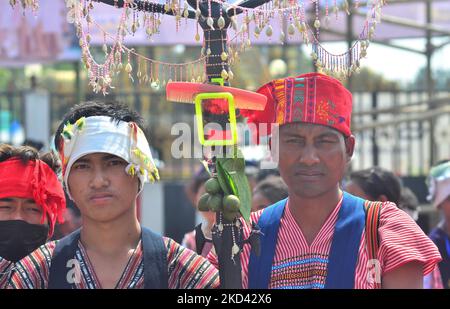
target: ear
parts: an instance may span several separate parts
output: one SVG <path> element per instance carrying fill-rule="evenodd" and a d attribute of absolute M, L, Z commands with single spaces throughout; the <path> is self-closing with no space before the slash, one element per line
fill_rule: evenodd
<path fill-rule="evenodd" d="M 388 200 L 387 196 L 383 194 L 381 195 L 376 199 L 379 201 L 383 202 L 387 202 Z"/>
<path fill-rule="evenodd" d="M 345 138 L 345 143 L 346 153 L 348 157 L 348 162 L 350 161 L 353 156 L 355 147 L 355 137 L 352 135 L 348 136 L 350 137 Z"/>

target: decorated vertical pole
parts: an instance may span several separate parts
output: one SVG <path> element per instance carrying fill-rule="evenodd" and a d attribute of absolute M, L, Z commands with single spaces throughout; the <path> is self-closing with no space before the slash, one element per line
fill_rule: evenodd
<path fill-rule="evenodd" d="M 222 148 L 223 157 L 212 157 L 211 162 L 211 174 L 212 178 L 206 185 L 207 192 L 200 203 L 199 208 L 216 211 L 216 222 L 212 231 L 212 238 L 218 259 L 221 288 L 227 289 L 232 288 L 237 289 L 242 288 L 241 261 L 240 255 L 245 241 L 249 241 L 252 246 L 257 240 L 257 236 L 252 235 L 250 239 L 243 239 L 243 224 L 250 224 L 249 220 L 251 208 L 251 190 L 245 172 L 245 161 L 237 145 L 237 134 L 235 108 L 257 109 L 261 110 L 265 108 L 266 98 L 261 95 L 229 87 L 222 87 L 217 90 L 216 96 L 223 98 L 222 105 L 225 101 L 224 112 L 203 121 L 196 121 L 199 127 L 212 120 L 219 123 L 224 128 L 228 123 L 231 127 L 231 132 L 227 137 L 227 130 L 223 131 L 226 140 L 213 140 L 208 143 L 201 143 L 206 147 L 213 146 Z M 197 15 L 201 13 L 198 20 L 204 34 L 204 44 L 202 52 L 206 57 L 206 66 L 205 70 L 207 83 L 213 84 L 219 81 L 220 86 L 228 86 L 233 74 L 229 68 L 230 55 L 227 45 L 227 32 L 231 24 L 232 15 L 242 13 L 241 9 L 226 10 L 223 2 L 207 0 L 202 1 L 188 0 L 189 4 L 195 9 Z M 240 6 L 256 7 L 269 0 L 253 0 L 240 2 Z M 201 113 L 202 103 L 197 100 L 197 95 L 196 110 L 197 115 Z M 207 110 L 209 101 L 205 100 L 203 107 Z M 199 140 L 203 141 L 203 129 L 199 134 Z M 208 92 L 205 97 L 213 98 L 212 93 Z"/>
<path fill-rule="evenodd" d="M 204 147 L 221 147 L 223 157 L 214 156 L 208 159 L 211 178 L 205 185 L 207 193 L 201 198 L 198 206 L 199 210 L 216 212 L 216 222 L 212 231 L 212 239 L 218 259 L 221 288 L 226 289 L 237 289 L 242 288 L 241 262 L 240 255 L 244 242 L 249 240 L 243 240 L 243 227 L 244 221 L 249 224 L 251 204 L 251 191 L 245 173 L 245 161 L 237 146 L 237 132 L 235 108 L 239 108 L 263 110 L 266 103 L 266 97 L 259 94 L 231 87 L 227 87 L 233 76 L 229 68 L 229 58 L 227 44 L 227 31 L 231 23 L 230 13 L 225 10 L 223 3 L 209 0 L 188 0 L 189 5 L 195 10 L 195 15 L 204 35 L 204 42 L 202 53 L 206 59 L 205 75 L 206 84 L 198 84 L 168 83 L 166 90 L 167 99 L 182 102 L 186 102 L 194 98 L 195 103 L 199 140 Z M 225 139 L 211 137 L 205 141 L 203 126 L 211 122 L 215 122 L 226 128 L 227 124 L 231 125 L 231 136 L 227 136 L 227 130 L 220 132 L 225 134 Z M 201 233 L 201 229 L 197 228 L 197 233 Z M 202 248 L 196 248 L 199 253 Z M 203 109 L 207 111 L 204 116 Z M 256 240 L 257 236 L 250 239 Z M 215 106 L 214 112 L 211 106 Z"/>
<path fill-rule="evenodd" d="M 227 39 L 227 30 L 230 24 L 230 19 L 221 3 L 210 1 L 204 1 L 200 3 L 200 8 L 202 15 L 199 22 L 204 34 L 204 46 L 202 51 L 206 57 L 206 66 L 205 70 L 207 83 L 211 83 L 217 79 L 222 79 L 224 85 L 229 85 L 229 73 Z M 240 249 L 242 245 L 242 229 L 237 218 L 225 218 L 223 208 L 216 212 L 216 223 L 213 228 L 212 235 L 214 245 L 218 259 L 221 288 L 242 288 Z M 220 198 L 220 205 L 224 207 L 223 201 L 224 197 L 233 195 L 229 186 L 221 163 L 223 159 L 213 157 L 212 162 L 211 171 L 214 176 L 210 183 L 215 181 L 221 186 L 219 191 L 215 196 L 218 203 Z M 222 117 L 213 117 L 223 128 L 227 119 Z M 227 148 L 237 146 L 222 146 L 218 145 L 214 147 L 223 147 L 223 154 L 229 153 Z"/>

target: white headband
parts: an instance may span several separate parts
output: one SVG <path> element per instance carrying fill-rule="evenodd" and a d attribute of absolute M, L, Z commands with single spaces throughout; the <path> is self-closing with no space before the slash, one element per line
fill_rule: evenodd
<path fill-rule="evenodd" d="M 153 160 L 148 142 L 142 130 L 133 122 L 118 121 L 108 116 L 94 116 L 81 118 L 73 124 L 66 124 L 61 135 L 64 141 L 63 148 L 60 153 L 63 161 L 63 179 L 69 196 L 72 200 L 68 186 L 68 178 L 72 165 L 80 158 L 88 154 L 97 153 L 108 153 L 120 157 L 129 163 L 125 171 L 130 175 L 139 177 L 140 183 L 139 192 L 141 192 L 144 183 L 150 180 L 152 181 L 159 179 L 158 171 Z"/>

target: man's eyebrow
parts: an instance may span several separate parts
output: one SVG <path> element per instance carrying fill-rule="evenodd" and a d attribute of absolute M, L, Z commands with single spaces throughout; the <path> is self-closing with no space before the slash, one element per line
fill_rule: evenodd
<path fill-rule="evenodd" d="M 74 164 L 81 163 L 89 163 L 90 161 L 89 159 L 85 158 L 81 158 L 77 160 L 76 159 L 76 163 L 75 161 Z"/>
<path fill-rule="evenodd" d="M 330 137 L 335 138 L 339 138 L 338 135 L 338 133 L 330 132 L 326 132 L 321 134 L 316 138 L 325 138 Z"/>
<path fill-rule="evenodd" d="M 284 137 L 304 137 L 303 135 L 297 132 L 286 132 L 282 134 Z"/>
<path fill-rule="evenodd" d="M 12 198 L 0 198 L 0 202 L 12 202 L 15 200 Z M 25 203 L 32 203 L 36 204 L 36 201 L 34 199 L 30 198 L 29 199 L 25 199 Z"/>
<path fill-rule="evenodd" d="M 106 160 L 117 159 L 125 161 L 125 160 L 118 156 L 110 154 L 104 154 L 106 155 L 102 156 L 102 160 Z"/>

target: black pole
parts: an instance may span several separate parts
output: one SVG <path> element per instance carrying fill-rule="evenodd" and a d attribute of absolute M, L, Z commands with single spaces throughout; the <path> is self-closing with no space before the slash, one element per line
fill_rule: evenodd
<path fill-rule="evenodd" d="M 166 11 L 163 4 L 155 3 L 150 2 L 141 0 L 134 0 L 134 4 L 137 10 L 140 11 L 152 12 L 156 13 L 160 13 L 173 16 L 177 14 L 176 13 L 170 9 Z M 119 8 L 123 7 L 125 1 L 121 0 L 95 0 L 98 2 L 113 6 L 117 6 Z M 191 19 L 195 19 L 195 12 L 194 12 L 190 10 L 188 12 L 188 18 Z"/>
<path fill-rule="evenodd" d="M 413 154 L 412 156 L 413 150 L 413 127 L 416 128 L 410 120 L 408 123 L 407 121 L 407 135 L 408 149 L 407 153 L 408 153 L 407 163 L 408 161 L 407 175 L 412 175 L 413 173 L 413 163 L 412 165 L 413 159 Z M 407 102 L 412 102 L 411 97 L 412 97 L 411 92 L 408 92 L 407 98 Z"/>
<path fill-rule="evenodd" d="M 222 53 L 228 54 L 227 45 L 227 29 L 229 28 L 231 20 L 227 15 L 221 3 L 202 1 L 200 9 L 208 12 L 208 15 L 200 17 L 199 24 L 204 32 L 204 37 L 205 43 L 203 51 L 206 55 L 206 73 L 207 81 L 211 82 L 213 78 L 221 78 L 224 70 L 228 75 L 229 68 L 227 59 L 223 60 L 221 57 Z M 237 289 L 242 288 L 241 261 L 240 254 L 235 254 L 232 260 L 232 249 L 235 240 L 238 244 L 242 242 L 238 237 L 241 233 L 242 229 L 235 226 L 232 222 L 228 221 L 218 212 L 216 215 L 216 223 L 223 222 L 223 228 L 220 232 L 216 224 L 213 229 L 213 242 L 218 259 L 219 267 L 219 273 L 222 289 Z M 222 29 L 220 29 L 218 21 L 222 17 L 224 22 Z M 224 78 L 224 84 L 229 85 L 227 78 Z M 207 22 L 210 16 L 213 22 L 211 26 L 211 21 Z"/>
<path fill-rule="evenodd" d="M 82 100 L 81 78 L 80 75 L 80 63 L 81 62 L 77 61 L 73 63 L 73 66 L 75 74 L 75 88 L 76 98 L 75 96 L 76 102 L 77 104 L 81 102 Z"/>
<path fill-rule="evenodd" d="M 208 82 L 211 82 L 212 78 L 221 78 L 222 71 L 229 72 L 228 60 L 229 56 L 227 46 L 227 30 L 230 26 L 231 20 L 227 15 L 221 3 L 204 1 L 200 3 L 200 11 L 206 11 L 208 15 L 204 16 L 202 15 L 199 20 L 199 24 L 203 30 L 204 34 L 205 45 L 203 51 L 206 57 L 206 74 Z M 223 22 L 222 29 L 220 29 L 218 21 L 222 16 Z M 212 25 L 208 25 L 209 11 L 212 21 Z M 221 57 L 222 53 L 227 54 L 227 58 L 224 61 Z M 225 84 L 229 84 L 226 77 L 224 79 Z"/>
<path fill-rule="evenodd" d="M 379 164 L 379 149 L 377 139 L 376 128 L 372 128 L 372 166 L 378 166 Z M 372 95 L 372 110 L 376 110 L 378 106 L 378 92 L 373 90 Z M 377 122 L 378 115 L 373 113 L 372 118 L 373 123 Z"/>
<path fill-rule="evenodd" d="M 240 6 L 238 7 L 251 8 L 255 8 L 264 4 L 273 0 L 247 0 L 245 1 L 238 1 L 233 4 L 238 5 Z M 243 10 L 239 8 L 233 9 L 235 8 L 229 8 L 227 12 L 228 16 L 231 16 L 229 17 L 243 13 Z"/>
<path fill-rule="evenodd" d="M 346 19 L 347 23 L 346 22 L 347 30 L 347 44 L 349 52 L 348 58 L 350 63 L 353 56 L 352 54 L 353 38 L 353 14 L 349 14 Z M 353 82 L 352 75 L 349 75 L 347 81 L 347 87 L 350 92 L 352 92 L 353 88 L 352 90 Z M 350 0 L 348 2 L 349 10 L 352 11 L 353 6 L 353 2 L 354 1 Z"/>
<path fill-rule="evenodd" d="M 427 62 L 426 67 L 426 77 L 427 95 L 429 102 L 429 109 L 431 110 L 435 108 L 435 105 L 433 101 L 434 91 L 434 83 L 432 75 L 432 70 L 431 66 L 433 51 L 434 53 L 431 37 L 432 34 L 430 30 L 426 30 L 426 58 Z M 430 141 L 429 150 L 430 154 L 429 161 L 430 168 L 436 161 L 436 143 L 434 134 L 436 122 L 435 118 L 430 118 L 429 122 L 430 132 Z M 431 24 L 432 20 L 432 7 L 431 9 L 432 2 L 431 0 L 427 0 L 425 4 L 426 4 L 426 20 L 427 24 Z"/>

